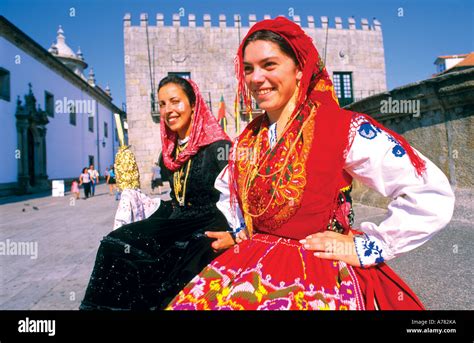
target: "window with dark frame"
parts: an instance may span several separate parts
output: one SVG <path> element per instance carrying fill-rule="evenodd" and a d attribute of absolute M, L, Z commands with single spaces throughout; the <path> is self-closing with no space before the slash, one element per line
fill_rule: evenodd
<path fill-rule="evenodd" d="M 54 95 L 51 93 L 47 91 L 45 91 L 45 110 L 48 116 L 53 117 L 54 117 Z"/>
<path fill-rule="evenodd" d="M 88 129 L 90 132 L 94 132 L 94 119 L 95 117 L 91 112 L 88 116 Z"/>
<path fill-rule="evenodd" d="M 339 104 L 342 107 L 346 106 L 354 101 L 353 95 L 352 78 L 352 72 L 333 72 L 333 78 L 334 90 L 338 98 Z"/>
<path fill-rule="evenodd" d="M 69 121 L 71 125 L 76 126 L 77 123 L 76 112 L 74 105 L 71 105 L 69 108 Z"/>
<path fill-rule="evenodd" d="M 108 138 L 108 123 L 106 122 L 104 122 L 104 137 L 107 138 Z"/>
<path fill-rule="evenodd" d="M 5 69 L 0 67 L 0 99 L 7 100 L 5 101 L 10 101 L 10 73 L 9 71 Z"/>

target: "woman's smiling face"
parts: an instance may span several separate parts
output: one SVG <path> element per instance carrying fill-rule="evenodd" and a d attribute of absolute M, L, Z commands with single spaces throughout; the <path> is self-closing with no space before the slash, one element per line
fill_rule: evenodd
<path fill-rule="evenodd" d="M 189 100 L 184 91 L 179 85 L 173 83 L 169 83 L 159 89 L 158 94 L 160 113 L 163 118 L 166 125 L 174 132 L 176 132 L 181 139 L 185 138 L 189 133 L 191 129 L 191 119 L 193 111 L 193 108 L 190 104 Z"/>
<path fill-rule="evenodd" d="M 243 59 L 246 85 L 250 90 L 252 95 L 258 103 L 259 107 L 269 113 L 278 113 L 282 111 L 295 92 L 297 86 L 297 82 L 301 79 L 302 73 L 291 57 L 282 52 L 277 44 L 269 41 L 261 40 L 257 40 L 249 42 L 245 49 Z"/>

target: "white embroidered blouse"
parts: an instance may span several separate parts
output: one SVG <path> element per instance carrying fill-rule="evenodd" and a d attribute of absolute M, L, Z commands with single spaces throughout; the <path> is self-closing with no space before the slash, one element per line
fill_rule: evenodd
<path fill-rule="evenodd" d="M 161 198 L 150 198 L 138 189 L 124 189 L 121 194 L 121 198 L 115 216 L 113 230 L 115 230 L 126 224 L 127 224 L 145 219 L 151 216 L 159 207 L 161 202 Z"/>
<path fill-rule="evenodd" d="M 441 170 L 419 152 L 420 157 L 426 161 L 426 172 L 422 177 L 418 176 L 405 151 L 392 136 L 366 122 L 362 122 L 356 134 L 352 145 L 346 157 L 344 169 L 355 179 L 385 196 L 393 198 L 388 207 L 388 213 L 384 220 L 378 225 L 371 222 L 362 222 L 358 230 L 364 232 L 364 236 L 355 236 L 354 240 L 358 256 L 362 267 L 368 267 L 391 259 L 418 247 L 426 242 L 437 232 L 448 224 L 452 216 L 454 208 L 454 195 L 448 180 Z M 230 227 L 235 233 L 245 227 L 240 208 L 235 212 L 230 210 L 230 198 L 228 184 L 228 172 L 226 167 L 216 179 L 215 188 L 221 192 L 220 199 L 217 206 L 226 217 Z M 277 134 L 271 125 L 269 131 L 269 142 L 277 142 L 272 135 Z M 363 120 L 362 116 L 354 120 Z"/>

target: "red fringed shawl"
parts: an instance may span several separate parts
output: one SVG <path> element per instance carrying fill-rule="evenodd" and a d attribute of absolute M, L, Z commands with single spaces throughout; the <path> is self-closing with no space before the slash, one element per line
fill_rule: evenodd
<path fill-rule="evenodd" d="M 165 119 L 162 115 L 161 126 L 162 154 L 165 166 L 171 171 L 175 171 L 178 169 L 193 156 L 198 152 L 200 148 L 208 145 L 220 140 L 231 140 L 224 131 L 210 111 L 203 98 L 196 83 L 191 80 L 186 80 L 191 84 L 196 97 L 196 101 L 191 124 L 192 126 L 189 140 L 185 150 L 180 153 L 175 160 L 174 153 L 177 141 L 177 134 L 169 129 L 164 121 Z"/>

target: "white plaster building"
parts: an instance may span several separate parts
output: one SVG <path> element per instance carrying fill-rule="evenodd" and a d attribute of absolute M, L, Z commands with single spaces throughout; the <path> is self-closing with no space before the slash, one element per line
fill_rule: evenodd
<path fill-rule="evenodd" d="M 63 30 L 59 28 L 56 41 L 48 51 L 41 46 L 2 16 L 0 16 L 0 114 L 1 118 L 0 135 L 1 139 L 0 154 L 2 165 L 0 172 L 0 195 L 29 193 L 49 189 L 51 180 L 58 179 L 68 180 L 79 177 L 82 169 L 92 163 L 103 175 L 104 169 L 112 164 L 118 144 L 115 131 L 114 113 L 119 113 L 124 119 L 125 113 L 113 104 L 109 87 L 104 90 L 96 84 L 93 69 L 89 69 L 88 77 L 83 76 L 87 65 L 80 50 L 76 53 L 67 45 Z"/>

